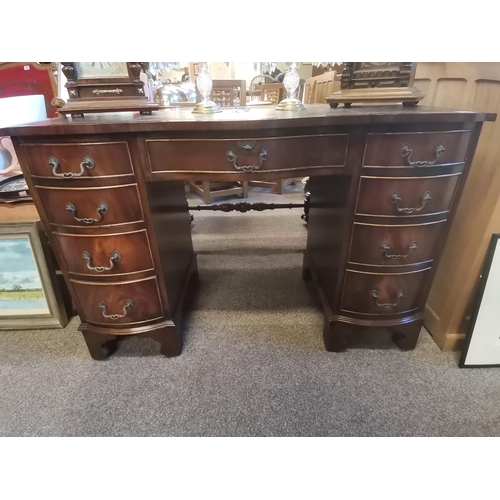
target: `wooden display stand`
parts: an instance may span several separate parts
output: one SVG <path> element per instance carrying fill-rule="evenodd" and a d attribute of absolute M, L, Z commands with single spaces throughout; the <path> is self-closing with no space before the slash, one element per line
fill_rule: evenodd
<path fill-rule="evenodd" d="M 339 90 L 326 99 L 332 108 L 336 108 L 340 104 L 344 104 L 345 107 L 349 107 L 353 104 L 366 103 L 401 103 L 405 106 L 414 106 L 425 97 L 425 94 L 415 87 L 410 88 L 385 88 L 363 89 L 353 89 Z"/>

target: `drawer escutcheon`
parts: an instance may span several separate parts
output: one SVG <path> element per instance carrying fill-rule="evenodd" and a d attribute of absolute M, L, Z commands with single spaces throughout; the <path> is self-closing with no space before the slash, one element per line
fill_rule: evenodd
<path fill-rule="evenodd" d="M 67 202 L 65 207 L 68 212 L 72 214 L 74 219 L 79 222 L 82 222 L 86 224 L 92 224 L 103 220 L 103 216 L 109 212 L 108 205 L 104 202 L 99 202 L 96 210 L 99 217 L 98 219 L 90 218 L 78 218 L 76 208 L 71 202 Z"/>
<path fill-rule="evenodd" d="M 413 241 L 409 244 L 408 253 L 404 255 L 391 254 L 387 254 L 391 249 L 388 243 L 384 241 L 381 245 L 381 252 L 384 253 L 384 254 L 386 258 L 398 260 L 399 259 L 403 259 L 408 257 L 412 251 L 417 249 L 417 246 L 416 241 Z"/>
<path fill-rule="evenodd" d="M 415 161 L 411 161 L 411 157 L 413 153 L 413 149 L 412 149 L 410 144 L 406 143 L 402 145 L 400 152 L 401 157 L 406 158 L 408 166 L 415 167 L 431 166 L 435 164 L 439 157 L 446 151 L 445 147 L 443 143 L 439 143 L 436 147 L 434 152 L 435 156 L 434 160 L 426 161 L 428 160 Z"/>
<path fill-rule="evenodd" d="M 380 303 L 379 300 L 379 295 L 377 290 L 371 290 L 370 294 L 375 300 L 376 305 L 383 308 L 388 309 L 392 307 L 396 307 L 399 303 L 399 299 L 403 297 L 403 291 L 401 288 L 396 294 L 396 302 L 394 303 Z"/>
<path fill-rule="evenodd" d="M 389 200 L 391 204 L 394 204 L 398 212 L 401 213 L 410 214 L 416 212 L 420 212 L 431 199 L 431 195 L 430 191 L 427 191 L 423 194 L 422 199 L 421 206 L 417 208 L 405 208 L 399 207 L 399 203 L 403 200 L 397 191 L 392 194 Z"/>
<path fill-rule="evenodd" d="M 54 156 L 50 156 L 48 160 L 48 164 L 52 167 L 52 175 L 66 179 L 71 179 L 77 177 L 81 177 L 86 169 L 91 170 L 95 167 L 95 163 L 92 157 L 85 155 L 80 164 L 80 170 L 78 173 L 70 172 L 61 173 L 57 173 L 57 169 L 60 167 L 60 163 L 58 159 Z"/>
<path fill-rule="evenodd" d="M 87 251 L 82 252 L 82 258 L 86 261 L 86 265 L 88 269 L 99 273 L 112 270 L 114 266 L 114 263 L 120 261 L 122 257 L 121 253 L 117 251 L 113 251 L 109 263 L 110 263 L 109 267 L 100 266 L 94 267 L 91 265 L 92 259 L 92 255 Z"/>
<path fill-rule="evenodd" d="M 127 310 L 133 308 L 133 301 L 130 299 L 126 299 L 125 302 L 123 309 L 123 314 L 107 314 L 107 306 L 105 302 L 104 301 L 100 301 L 99 303 L 99 307 L 103 309 L 102 313 L 104 318 L 108 319 L 115 320 L 123 318 L 127 315 Z"/>
<path fill-rule="evenodd" d="M 232 150 L 228 150 L 226 154 L 227 160 L 232 163 L 235 170 L 240 171 L 247 173 L 260 169 L 269 156 L 269 152 L 268 148 L 264 147 L 260 150 L 259 156 L 260 162 L 258 166 L 239 166 L 236 164 L 237 160 L 237 156 Z M 240 147 L 247 153 L 252 149 L 253 145 L 249 144 L 246 144 Z"/>

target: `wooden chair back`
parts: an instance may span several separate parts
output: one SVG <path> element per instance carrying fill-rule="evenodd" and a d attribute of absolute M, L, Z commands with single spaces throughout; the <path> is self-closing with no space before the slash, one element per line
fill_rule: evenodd
<path fill-rule="evenodd" d="M 297 94 L 297 98 L 302 101 L 303 101 L 304 95 L 305 83 L 305 79 L 300 79 Z M 285 96 L 286 98 L 286 95 Z"/>
<path fill-rule="evenodd" d="M 316 77 L 310 77 L 305 80 L 304 100 L 304 104 L 311 104 L 315 103 L 315 95 L 317 83 L 316 81 Z"/>
<path fill-rule="evenodd" d="M 274 103 L 272 104 L 277 104 L 283 99 L 286 92 L 282 83 L 265 83 L 260 86 L 260 101 L 266 101 Z"/>
<path fill-rule="evenodd" d="M 274 104 L 278 104 L 282 100 L 286 98 L 286 91 L 283 83 L 275 83 L 271 84 L 262 84 L 261 89 L 260 100 L 265 101 L 271 102 Z M 304 95 L 305 81 L 304 79 L 300 79 L 297 95 L 298 100 L 302 100 Z"/>
<path fill-rule="evenodd" d="M 258 75 L 253 77 L 250 83 L 249 88 L 249 100 L 252 101 L 257 100 L 262 100 L 262 94 L 261 89 L 262 85 L 272 84 L 276 83 L 275 79 L 269 75 Z"/>
<path fill-rule="evenodd" d="M 326 103 L 326 98 L 336 91 L 340 89 L 340 78 L 337 78 L 337 71 L 331 71 L 317 77 L 316 84 L 317 82 L 315 95 L 316 103 Z"/>
<path fill-rule="evenodd" d="M 336 71 L 331 71 L 321 75 L 309 78 L 305 81 L 305 104 L 326 103 L 326 98 L 336 91 L 340 89 L 340 75 L 338 75 Z"/>

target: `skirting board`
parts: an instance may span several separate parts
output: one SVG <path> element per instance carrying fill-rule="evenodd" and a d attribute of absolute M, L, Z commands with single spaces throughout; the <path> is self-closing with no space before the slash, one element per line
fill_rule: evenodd
<path fill-rule="evenodd" d="M 440 319 L 428 304 L 425 305 L 425 313 L 424 326 L 429 332 L 434 341 L 442 351 L 461 351 L 465 337 L 465 333 L 444 333 L 440 332 Z"/>

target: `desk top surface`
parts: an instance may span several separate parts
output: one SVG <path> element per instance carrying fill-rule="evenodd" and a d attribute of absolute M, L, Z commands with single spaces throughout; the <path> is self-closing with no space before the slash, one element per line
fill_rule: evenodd
<path fill-rule="evenodd" d="M 232 108 L 224 109 L 219 113 L 209 115 L 193 114 L 190 108 L 175 108 L 156 111 L 149 115 L 141 115 L 137 112 L 103 113 L 88 114 L 82 118 L 60 117 L 32 123 L 16 125 L 0 129 L 0 136 L 66 135 L 71 134 L 149 132 L 188 131 L 257 130 L 280 128 L 309 127 L 327 126 L 412 123 L 473 122 L 494 121 L 497 114 L 420 106 L 407 108 L 397 104 L 391 105 L 360 105 L 349 108 L 340 107 L 333 110 L 328 104 L 314 104 L 301 111 L 279 111 L 265 107 L 250 107 L 248 111 Z"/>

